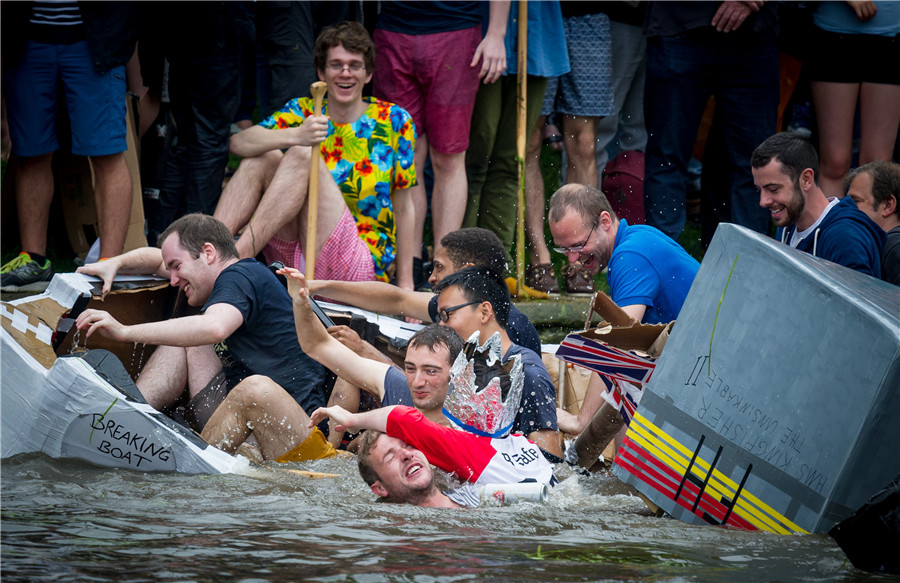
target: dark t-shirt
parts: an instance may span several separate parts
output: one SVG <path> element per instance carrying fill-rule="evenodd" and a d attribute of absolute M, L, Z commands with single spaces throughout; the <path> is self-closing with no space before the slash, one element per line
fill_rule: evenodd
<path fill-rule="evenodd" d="M 524 383 L 520 410 L 515 419 L 512 432 L 527 435 L 537 430 L 546 429 L 557 430 L 556 399 L 555 389 L 548 372 L 540 357 L 532 351 L 520 346 L 513 344 L 502 358 L 504 363 L 517 354 L 523 361 Z"/>
<path fill-rule="evenodd" d="M 722 2 L 672 1 L 662 1 L 656 0 L 648 3 L 644 26 L 644 32 L 647 37 L 676 35 L 699 29 L 713 30 L 711 23 Z M 745 34 L 749 32 L 757 33 L 777 30 L 777 9 L 775 3 L 767 2 L 756 12 L 752 12 L 737 30 L 727 34 Z"/>
<path fill-rule="evenodd" d="M 480 26 L 482 19 L 480 1 L 393 1 L 382 2 L 376 27 L 387 31 L 411 35 L 422 35 L 455 31 Z"/>
<path fill-rule="evenodd" d="M 325 405 L 324 382 L 324 368 L 304 353 L 300 347 L 294 323 L 292 303 L 286 289 L 269 269 L 254 259 L 244 259 L 225 269 L 216 279 L 212 293 L 203 308 L 204 311 L 214 304 L 221 303 L 232 305 L 240 311 L 244 318 L 243 324 L 223 342 L 215 346 L 230 388 L 248 376 L 257 374 L 269 377 L 281 386 L 310 414 L 317 408 Z"/>
<path fill-rule="evenodd" d="M 519 310 L 515 305 L 511 305 L 506 330 L 511 341 L 515 344 L 533 350 L 537 356 L 541 354 L 541 341 L 536 329 L 527 316 Z M 429 315 L 433 323 L 438 321 L 438 296 L 436 295 L 431 298 L 428 307 Z"/>
<path fill-rule="evenodd" d="M 410 392 L 405 374 L 395 367 L 391 366 L 386 373 L 384 381 L 384 396 L 382 400 L 382 406 L 401 405 L 413 406 Z"/>

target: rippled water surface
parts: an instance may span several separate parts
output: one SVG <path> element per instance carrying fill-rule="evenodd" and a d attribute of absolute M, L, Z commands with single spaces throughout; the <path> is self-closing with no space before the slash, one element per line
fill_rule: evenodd
<path fill-rule="evenodd" d="M 288 467 L 341 474 L 337 477 L 313 480 L 284 471 L 252 470 L 245 475 L 192 476 L 179 474 L 148 474 L 99 468 L 80 462 L 27 454 L 2 461 L 2 554 L 0 558 L 2 581 L 334 581 L 587 581 L 620 580 L 684 581 L 888 581 L 853 568 L 833 541 L 825 535 L 786 536 L 687 525 L 671 519 L 651 516 L 642 502 L 614 478 L 569 476 L 552 492 L 548 503 L 460 510 L 426 509 L 377 503 L 357 474 L 354 461 L 327 460 Z"/>

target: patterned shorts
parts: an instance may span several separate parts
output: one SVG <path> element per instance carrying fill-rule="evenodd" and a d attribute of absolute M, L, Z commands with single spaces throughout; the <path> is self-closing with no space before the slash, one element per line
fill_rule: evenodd
<path fill-rule="evenodd" d="M 609 19 L 606 14 L 599 13 L 564 18 L 563 22 L 571 69 L 569 73 L 549 79 L 541 114 L 548 115 L 553 112 L 584 117 L 603 117 L 614 113 L 614 103 L 611 36 Z"/>
<path fill-rule="evenodd" d="M 344 213 L 336 226 L 334 231 L 326 242 L 315 264 L 315 278 L 321 280 L 364 281 L 375 281 L 374 263 L 373 258 L 366 244 L 359 236 L 355 221 L 349 209 L 345 209 Z M 286 241 L 273 236 L 268 244 L 262 249 L 267 262 L 281 261 L 286 266 L 295 268 L 306 273 L 305 257 L 299 241 Z"/>

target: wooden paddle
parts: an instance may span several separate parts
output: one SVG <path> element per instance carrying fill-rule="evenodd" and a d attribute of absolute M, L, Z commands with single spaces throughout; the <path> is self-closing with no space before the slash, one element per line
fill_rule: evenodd
<path fill-rule="evenodd" d="M 306 257 L 306 276 L 308 280 L 315 279 L 316 237 L 319 174 L 320 144 L 312 146 L 307 203 L 308 207 L 306 247 L 305 251 Z M 322 102 L 327 89 L 327 84 L 319 80 L 310 85 L 310 90 L 314 103 L 314 115 L 322 115 Z"/>
<path fill-rule="evenodd" d="M 517 297 L 523 297 L 527 295 L 524 282 L 525 258 L 525 159 L 528 128 L 526 127 L 527 121 L 527 14 L 527 0 L 520 0 L 518 4 L 517 87 L 517 140 L 518 192 L 516 241 Z"/>

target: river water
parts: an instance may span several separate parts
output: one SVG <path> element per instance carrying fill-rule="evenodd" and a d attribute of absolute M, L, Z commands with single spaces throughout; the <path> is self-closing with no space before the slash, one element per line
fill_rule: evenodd
<path fill-rule="evenodd" d="M 312 479 L 280 470 L 253 469 L 239 475 L 146 474 L 127 470 L 99 468 L 76 460 L 55 460 L 40 454 L 28 454 L 2 460 L 1 580 L 5 581 L 213 582 L 218 581 L 405 581 L 424 582 L 505 581 L 888 581 L 888 577 L 871 575 L 853 568 L 833 541 L 825 535 L 788 536 L 691 525 L 651 515 L 642 501 L 614 477 L 568 475 L 551 493 L 548 502 L 462 510 L 429 509 L 378 503 L 359 477 L 352 459 L 321 460 L 285 467 L 337 474 L 334 478 Z"/>

